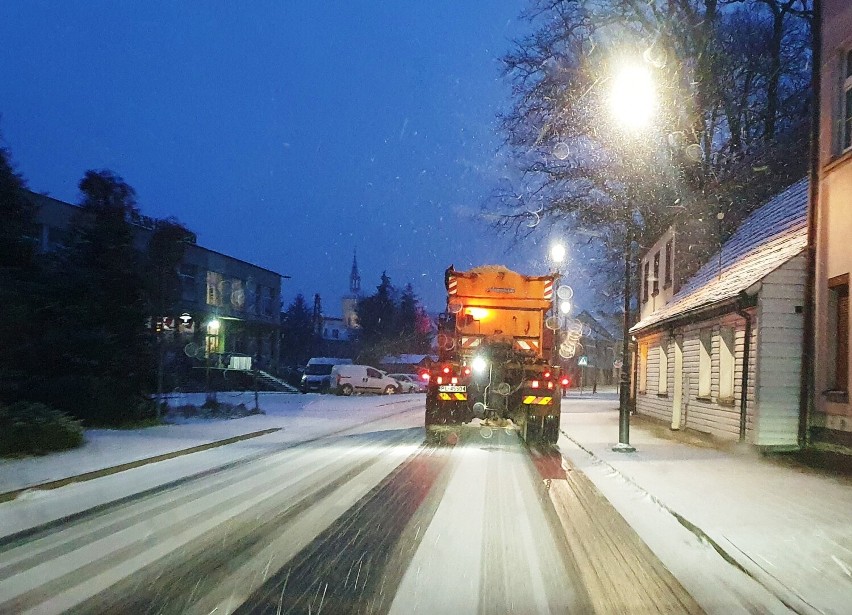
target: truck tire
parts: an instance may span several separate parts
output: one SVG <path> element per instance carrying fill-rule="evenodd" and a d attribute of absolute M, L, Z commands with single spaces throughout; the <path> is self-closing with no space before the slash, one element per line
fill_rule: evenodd
<path fill-rule="evenodd" d="M 545 417 L 542 432 L 541 442 L 544 444 L 556 444 L 558 440 L 560 431 L 559 426 L 559 415 L 552 417 Z"/>

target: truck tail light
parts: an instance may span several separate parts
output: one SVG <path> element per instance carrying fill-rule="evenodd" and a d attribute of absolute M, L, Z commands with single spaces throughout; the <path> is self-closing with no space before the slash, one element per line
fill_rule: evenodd
<path fill-rule="evenodd" d="M 548 381 L 547 384 L 547 388 L 549 389 L 553 389 L 554 387 L 553 383 L 552 381 Z"/>
<path fill-rule="evenodd" d="M 538 380 L 534 380 L 532 381 L 531 382 L 531 388 L 535 389 L 539 388 L 540 384 Z"/>
<path fill-rule="evenodd" d="M 469 367 L 465 367 L 463 371 L 463 372 L 465 376 L 469 376 L 471 374 L 471 370 Z"/>
<path fill-rule="evenodd" d="M 451 384 L 457 384 L 458 382 L 458 378 L 456 377 L 452 377 L 451 380 Z"/>
<path fill-rule="evenodd" d="M 421 379 L 428 382 L 429 381 L 431 376 L 430 375 L 428 372 L 425 372 L 421 374 Z"/>
<path fill-rule="evenodd" d="M 562 386 L 568 386 L 569 382 L 569 381 L 568 377 L 563 377 L 561 381 Z"/>
<path fill-rule="evenodd" d="M 545 379 L 549 379 L 551 376 L 551 372 L 548 371 L 544 373 L 544 377 Z"/>
<path fill-rule="evenodd" d="M 446 366 L 442 370 L 444 374 L 449 374 L 451 370 L 450 371 L 450 367 Z"/>
<path fill-rule="evenodd" d="M 438 376 L 436 381 L 439 385 L 443 383 L 443 378 L 440 376 Z"/>

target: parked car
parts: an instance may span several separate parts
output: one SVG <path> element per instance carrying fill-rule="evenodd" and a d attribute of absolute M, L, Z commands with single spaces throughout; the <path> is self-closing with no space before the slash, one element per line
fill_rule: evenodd
<path fill-rule="evenodd" d="M 336 394 L 348 396 L 354 393 L 367 393 L 392 394 L 400 392 L 400 383 L 380 370 L 366 365 L 351 365 L 336 365 L 332 367 L 330 378 L 330 390 Z"/>
<path fill-rule="evenodd" d="M 404 374 L 397 373 L 393 374 L 388 374 L 400 384 L 401 393 L 418 393 L 425 392 L 427 387 L 425 382 L 423 380 L 412 374 Z"/>
<path fill-rule="evenodd" d="M 353 363 L 351 359 L 347 359 L 323 357 L 316 357 L 309 360 L 305 368 L 304 373 L 301 379 L 300 389 L 304 394 L 310 391 L 329 392 L 331 377 L 332 368 L 336 365 L 349 364 Z"/>

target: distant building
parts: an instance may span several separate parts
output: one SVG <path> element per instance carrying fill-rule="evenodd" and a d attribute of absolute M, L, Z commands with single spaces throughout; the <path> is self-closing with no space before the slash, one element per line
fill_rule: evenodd
<path fill-rule="evenodd" d="M 849 397 L 850 364 L 852 357 L 849 329 L 849 287 L 852 268 L 852 251 L 849 246 L 852 239 L 852 4 L 847 0 L 823 0 L 822 48 L 818 184 L 819 199 L 816 205 L 815 252 L 816 275 L 815 288 L 814 400 L 810 426 L 813 437 L 852 446 L 852 408 Z"/>
<path fill-rule="evenodd" d="M 357 316 L 357 305 L 361 295 L 361 279 L 357 262 L 357 254 L 353 254 L 353 259 L 349 281 L 349 292 L 341 297 L 341 308 L 342 316 L 322 316 L 322 321 L 320 333 L 322 355 L 327 356 L 354 358 L 355 346 L 359 326 Z"/>
<path fill-rule="evenodd" d="M 151 314 L 152 324 L 159 319 L 160 324 L 199 349 L 195 354 L 196 359 L 203 357 L 206 351 L 218 357 L 225 355 L 244 355 L 252 357 L 254 365 L 263 369 L 277 369 L 279 349 L 281 275 L 273 271 L 195 244 L 186 244 L 185 255 L 178 271 L 181 281 L 181 299 L 174 314 Z M 37 214 L 39 247 L 45 253 L 68 243 L 71 220 L 80 207 L 43 195 L 28 193 L 29 198 L 38 208 Z M 134 223 L 136 247 L 144 249 L 154 229 L 154 220 L 141 215 Z"/>
<path fill-rule="evenodd" d="M 799 384 L 801 375 L 805 276 L 806 220 L 808 193 L 808 180 L 801 180 L 753 212 L 714 256 L 661 307 L 645 311 L 642 318 L 631 330 L 638 348 L 636 412 L 666 421 L 674 429 L 688 428 L 723 439 L 746 441 L 765 448 L 792 449 L 799 446 Z"/>

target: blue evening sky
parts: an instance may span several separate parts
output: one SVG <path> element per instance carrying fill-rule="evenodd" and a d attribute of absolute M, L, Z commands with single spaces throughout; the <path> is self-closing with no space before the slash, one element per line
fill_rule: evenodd
<path fill-rule="evenodd" d="M 326 314 L 339 314 L 339 297 L 347 291 L 353 248 L 357 247 L 364 291 L 372 293 L 383 269 L 399 287 L 410 281 L 428 308 L 435 312 L 444 306 L 443 271 L 451 262 L 459 269 L 499 262 L 529 274 L 546 273 L 545 236 L 513 246 L 477 215 L 485 198 L 507 171 L 497 152 L 501 140 L 495 115 L 508 104 L 508 87 L 500 77 L 497 59 L 524 26 L 517 19 L 525 0 L 370 2 L 269 1 L 265 2 L 151 2 L 6 0 L 0 4 L 0 133 L 31 189 L 78 203 L 77 183 L 87 168 L 111 168 L 136 189 L 142 213 L 158 217 L 175 216 L 198 234 L 200 244 L 291 276 L 282 286 L 285 305 L 297 292 L 322 294 Z"/>

